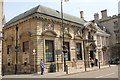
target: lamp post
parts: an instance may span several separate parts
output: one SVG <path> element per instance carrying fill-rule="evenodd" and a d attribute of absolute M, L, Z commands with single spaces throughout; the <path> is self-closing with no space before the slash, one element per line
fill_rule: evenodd
<path fill-rule="evenodd" d="M 16 42 L 15 53 L 16 51 L 15 58 L 15 62 L 16 60 L 15 65 L 15 75 L 17 72 L 17 70 L 18 58 L 17 54 L 18 56 L 18 50 L 19 52 L 18 47 L 18 26 L 16 26 Z"/>
<path fill-rule="evenodd" d="M 63 49 L 64 51 L 64 31 L 63 18 L 63 7 L 62 6 L 63 0 L 61 0 L 61 20 L 62 20 L 61 24 L 63 32 L 62 36 L 63 40 Z M 66 62 L 65 57 L 65 53 L 63 50 L 64 57 L 64 72 L 66 72 Z"/>
<path fill-rule="evenodd" d="M 35 60 L 36 53 L 36 49 L 33 49 L 34 61 L 34 74 L 36 71 L 36 65 L 35 67 L 36 64 L 36 60 L 35 62 L 36 58 Z"/>
<path fill-rule="evenodd" d="M 63 47 L 62 51 L 63 49 L 64 59 L 64 72 L 67 72 L 66 67 L 66 61 L 65 54 L 67 50 L 65 49 L 64 36 L 64 31 L 63 18 L 63 0 L 61 0 L 61 22 L 62 20 L 61 25 L 63 32 L 62 36 L 63 40 L 63 44 L 62 49 Z M 69 0 L 64 0 L 67 1 Z"/>

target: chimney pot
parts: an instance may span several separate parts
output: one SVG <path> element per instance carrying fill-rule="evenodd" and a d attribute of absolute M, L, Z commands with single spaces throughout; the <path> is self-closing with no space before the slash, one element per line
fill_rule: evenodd
<path fill-rule="evenodd" d="M 83 11 L 80 11 L 80 18 L 84 18 L 83 15 Z"/>
<path fill-rule="evenodd" d="M 96 13 L 94 15 L 95 24 L 96 22 L 98 24 L 99 19 L 99 15 L 100 14 Z"/>

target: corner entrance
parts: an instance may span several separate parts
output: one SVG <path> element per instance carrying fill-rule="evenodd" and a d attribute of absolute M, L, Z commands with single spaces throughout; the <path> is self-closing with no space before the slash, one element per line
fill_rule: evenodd
<path fill-rule="evenodd" d="M 95 53 L 94 55 L 93 51 L 90 51 L 90 59 L 94 59 L 95 57 Z"/>

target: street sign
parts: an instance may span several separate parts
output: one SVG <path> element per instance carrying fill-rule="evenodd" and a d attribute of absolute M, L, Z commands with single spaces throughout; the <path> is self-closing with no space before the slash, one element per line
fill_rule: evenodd
<path fill-rule="evenodd" d="M 19 49 L 15 49 L 15 52 L 19 52 Z"/>
<path fill-rule="evenodd" d="M 32 53 L 35 55 L 37 53 Z"/>
<path fill-rule="evenodd" d="M 19 47 L 17 46 L 15 46 L 15 52 L 19 52 Z"/>
<path fill-rule="evenodd" d="M 95 54 L 96 53 L 96 49 L 92 52 Z"/>
<path fill-rule="evenodd" d="M 33 49 L 32 52 L 35 53 L 36 53 L 36 49 Z"/>
<path fill-rule="evenodd" d="M 18 49 L 20 47 L 16 46 L 15 45 L 15 49 Z"/>

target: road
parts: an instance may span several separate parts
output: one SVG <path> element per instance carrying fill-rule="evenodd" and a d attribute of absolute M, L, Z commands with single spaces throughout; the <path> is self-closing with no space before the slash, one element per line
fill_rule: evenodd
<path fill-rule="evenodd" d="M 76 80 L 107 80 L 107 77 L 108 78 L 110 78 L 108 80 L 114 80 L 118 80 L 118 66 L 114 66 L 109 68 L 104 68 L 97 70 L 92 71 L 84 72 L 75 73 L 66 75 L 66 74 L 61 75 L 57 76 L 56 75 L 55 77 L 56 73 L 53 73 L 48 75 L 46 74 L 47 75 L 42 75 L 42 76 L 38 74 L 23 75 L 8 75 L 4 76 L 2 80 L 48 80 L 46 79 L 51 80 L 65 80 L 63 79 L 68 80 L 66 79 L 71 80 L 69 79 L 74 80 L 72 79 Z M 106 79 L 103 79 L 105 78 L 106 78 Z M 120 69 L 120 66 L 119 67 Z M 80 78 L 82 79 L 79 79 Z"/>
<path fill-rule="evenodd" d="M 116 66 L 114 67 L 102 69 L 96 71 L 84 72 L 70 75 L 60 76 L 58 77 L 63 78 L 118 78 L 118 66 Z"/>

